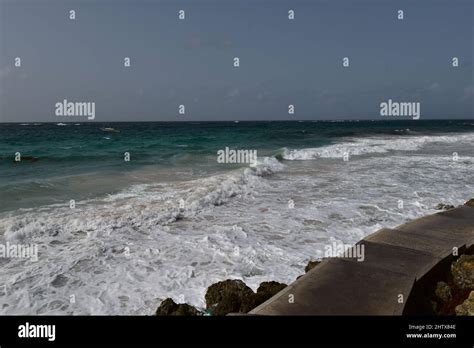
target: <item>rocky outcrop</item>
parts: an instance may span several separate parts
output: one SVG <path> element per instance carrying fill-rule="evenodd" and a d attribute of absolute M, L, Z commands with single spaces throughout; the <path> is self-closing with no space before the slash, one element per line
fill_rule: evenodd
<path fill-rule="evenodd" d="M 195 316 L 201 314 L 197 309 L 190 305 L 186 304 L 177 304 L 170 298 L 168 298 L 162 301 L 155 314 L 158 316 Z"/>
<path fill-rule="evenodd" d="M 464 204 L 465 206 L 474 207 L 474 199 L 471 199 Z"/>
<path fill-rule="evenodd" d="M 226 315 L 230 313 L 246 313 L 270 298 L 287 286 L 287 285 L 275 281 L 263 282 L 260 285 L 255 294 L 242 280 L 232 280 L 228 279 L 214 284 L 209 287 L 205 296 L 207 310 L 209 315 Z"/>
<path fill-rule="evenodd" d="M 268 281 L 270 282 L 262 282 L 257 290 L 255 297 L 254 305 L 257 306 L 269 299 L 275 295 L 287 286 L 287 284 L 285 284 L 273 281 Z"/>
<path fill-rule="evenodd" d="M 451 300 L 452 296 L 451 289 L 448 284 L 442 281 L 439 281 L 436 286 L 435 294 L 437 298 L 441 300 L 443 302 L 447 302 Z"/>
<path fill-rule="evenodd" d="M 446 210 L 453 209 L 456 208 L 452 205 L 450 205 L 441 203 L 436 206 L 437 211 L 438 210 Z"/>
<path fill-rule="evenodd" d="M 205 297 L 207 311 L 211 315 L 225 315 L 231 313 L 246 313 L 255 307 L 255 294 L 252 289 L 247 286 L 242 280 L 229 280 L 231 279 L 219 282 L 212 285 L 208 288 Z"/>
<path fill-rule="evenodd" d="M 461 304 L 457 306 L 456 305 L 455 311 L 456 315 L 463 316 L 474 316 L 474 291 L 471 291 L 468 298 Z"/>
<path fill-rule="evenodd" d="M 442 281 L 438 281 L 434 290 L 434 295 L 431 300 L 433 312 L 438 315 L 473 315 L 466 313 L 472 312 L 472 303 L 469 297 L 474 289 L 474 255 L 463 254 L 447 268 L 447 272 Z"/>
<path fill-rule="evenodd" d="M 319 261 L 315 260 L 313 261 L 309 261 L 306 267 L 305 268 L 305 273 L 309 272 L 312 269 L 321 263 L 323 261 Z"/>
<path fill-rule="evenodd" d="M 461 255 L 458 260 L 454 262 L 451 266 L 451 271 L 453 278 L 454 283 L 461 289 L 474 289 L 474 255 Z"/>

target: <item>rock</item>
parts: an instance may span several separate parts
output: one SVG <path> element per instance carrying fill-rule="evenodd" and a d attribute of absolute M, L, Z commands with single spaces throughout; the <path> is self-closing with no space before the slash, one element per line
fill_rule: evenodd
<path fill-rule="evenodd" d="M 436 206 L 437 211 L 438 210 L 446 210 L 453 209 L 456 208 L 452 205 L 449 205 L 441 203 Z"/>
<path fill-rule="evenodd" d="M 461 255 L 456 261 L 452 263 L 451 267 L 451 271 L 453 278 L 454 283 L 461 289 L 474 289 L 474 255 Z"/>
<path fill-rule="evenodd" d="M 52 286 L 56 288 L 58 288 L 62 287 L 66 285 L 69 279 L 68 277 L 62 274 L 60 274 L 55 277 L 55 278 L 51 283 Z"/>
<path fill-rule="evenodd" d="M 305 273 L 309 272 L 312 269 L 321 263 L 321 261 L 320 261 L 314 260 L 316 261 L 309 261 L 306 267 L 305 268 Z"/>
<path fill-rule="evenodd" d="M 283 289 L 287 287 L 287 285 L 285 284 L 273 281 L 268 281 L 270 282 L 262 282 L 257 290 L 255 297 L 254 305 L 257 306 L 264 302 L 270 298 L 272 297 Z"/>
<path fill-rule="evenodd" d="M 156 311 L 155 315 L 160 316 L 195 316 L 201 314 L 198 310 L 192 306 L 187 304 L 177 304 L 170 298 L 163 300 L 160 305 Z"/>
<path fill-rule="evenodd" d="M 21 156 L 20 158 L 20 162 L 22 161 L 26 161 L 35 162 L 39 160 L 39 158 L 38 157 L 30 156 Z M 18 161 L 14 160 L 13 159 L 13 163 L 18 163 Z"/>
<path fill-rule="evenodd" d="M 205 297 L 206 303 L 206 307 L 211 315 L 225 315 L 232 312 L 246 313 L 255 307 L 255 294 L 242 280 L 232 280 L 228 279 L 211 285 L 207 290 Z"/>
<path fill-rule="evenodd" d="M 463 316 L 474 316 L 474 291 L 471 291 L 469 296 L 462 304 L 458 305 L 455 309 L 456 315 Z"/>
<path fill-rule="evenodd" d="M 451 290 L 447 283 L 443 282 L 444 281 L 439 281 L 436 286 L 435 293 L 436 297 L 440 299 L 441 301 L 446 302 L 450 301 L 452 299 L 452 295 Z"/>
<path fill-rule="evenodd" d="M 464 204 L 465 206 L 474 207 L 474 199 L 471 199 Z"/>

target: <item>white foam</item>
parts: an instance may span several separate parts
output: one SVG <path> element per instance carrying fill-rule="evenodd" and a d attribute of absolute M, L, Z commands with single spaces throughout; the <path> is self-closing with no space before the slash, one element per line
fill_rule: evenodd
<path fill-rule="evenodd" d="M 145 304 L 133 294 L 139 285 L 147 294 L 146 298 L 150 301 L 150 293 L 159 296 L 173 295 L 179 289 L 178 301 L 182 290 L 190 301 L 200 304 L 201 292 L 207 285 L 207 276 L 200 275 L 197 285 L 191 285 L 186 292 L 185 284 L 193 275 L 194 267 L 183 267 L 180 263 L 182 249 L 196 260 L 209 263 L 209 258 L 220 257 L 207 237 L 213 235 L 196 233 L 191 228 L 181 235 L 166 237 L 170 230 L 169 225 L 174 222 L 195 217 L 202 213 L 212 213 L 214 207 L 251 194 L 261 182 L 261 177 L 282 169 L 277 160 L 263 158 L 255 167 L 191 181 L 154 185 L 137 185 L 118 194 L 108 196 L 105 200 L 78 202 L 75 209 L 57 205 L 35 209 L 24 210 L 21 215 L 9 212 L 0 218 L 0 232 L 4 240 L 16 243 L 39 243 L 39 260 L 36 264 L 25 260 L 10 260 L 0 272 L 0 279 L 7 280 L 7 288 L 16 288 L 22 282 L 33 294 L 15 291 L 9 294 L 4 303 L 17 303 L 15 307 L 4 307 L 3 313 L 49 313 L 116 314 L 121 312 L 116 302 L 131 297 L 139 302 L 127 306 L 122 313 L 146 313 L 160 301 Z M 67 302 L 67 291 L 88 300 L 75 306 Z M 57 303 L 34 292 L 39 287 L 61 303 Z M 58 277 L 67 278 L 66 285 L 56 288 L 52 285 Z M 200 243 L 204 254 L 200 256 L 195 253 Z M 126 247 L 130 248 L 130 258 L 123 255 Z M 178 205 L 181 197 L 185 203 L 183 209 Z M 162 258 L 166 259 L 165 266 L 159 267 Z M 73 290 L 77 283 L 81 284 L 82 288 Z M 150 288 L 155 281 L 156 289 Z"/>
<path fill-rule="evenodd" d="M 434 143 L 472 143 L 474 140 L 474 133 L 462 134 L 451 136 L 422 136 L 390 137 L 355 138 L 349 139 L 345 142 L 316 148 L 296 149 L 290 150 L 286 149 L 283 154 L 284 160 L 313 160 L 319 158 L 343 158 L 346 153 L 352 156 L 357 156 L 375 153 L 386 153 L 390 151 L 416 151 L 427 145 Z"/>

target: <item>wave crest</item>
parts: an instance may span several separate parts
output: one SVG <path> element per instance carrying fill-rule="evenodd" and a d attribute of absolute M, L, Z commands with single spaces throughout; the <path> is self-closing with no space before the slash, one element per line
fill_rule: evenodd
<path fill-rule="evenodd" d="M 352 156 L 356 156 L 375 153 L 385 153 L 391 151 L 416 151 L 428 144 L 435 143 L 452 143 L 465 142 L 472 143 L 474 140 L 474 133 L 469 133 L 452 136 L 419 136 L 383 138 L 355 138 L 345 142 L 336 144 L 329 145 L 318 148 L 294 149 L 285 149 L 282 155 L 283 160 L 313 160 L 319 158 L 342 158 L 346 154 Z"/>

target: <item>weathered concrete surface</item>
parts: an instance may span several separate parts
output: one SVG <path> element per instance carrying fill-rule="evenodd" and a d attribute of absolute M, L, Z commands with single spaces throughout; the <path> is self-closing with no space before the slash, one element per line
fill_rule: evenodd
<path fill-rule="evenodd" d="M 454 247 L 461 250 L 474 244 L 474 207 L 462 206 L 454 209 L 418 219 L 400 226 L 395 229 L 383 229 L 365 238 L 357 244 L 365 245 L 365 259 L 361 263 L 354 258 L 332 258 L 326 260 L 270 299 L 253 310 L 248 314 L 265 315 L 402 315 L 408 297 L 416 281 L 424 276 L 435 266 L 451 255 Z"/>
<path fill-rule="evenodd" d="M 365 251 L 365 257 L 364 261 L 360 262 L 355 259 L 343 259 L 352 262 L 360 263 L 364 266 L 369 266 L 382 269 L 387 271 L 401 273 L 409 276 L 414 275 L 418 278 L 422 276 L 427 272 L 441 260 L 441 258 L 426 252 L 399 246 L 373 242 L 368 240 L 364 240 L 356 244 L 364 245 Z"/>

